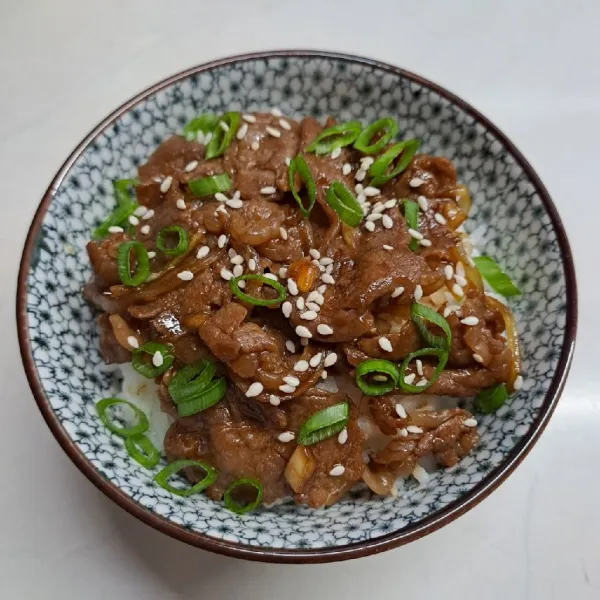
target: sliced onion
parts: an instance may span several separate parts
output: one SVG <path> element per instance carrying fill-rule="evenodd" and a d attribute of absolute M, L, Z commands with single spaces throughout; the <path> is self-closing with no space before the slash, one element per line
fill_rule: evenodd
<path fill-rule="evenodd" d="M 365 465 L 362 476 L 363 480 L 372 491 L 376 494 L 382 496 L 388 495 L 392 489 L 396 478 L 390 471 L 382 471 L 374 472 L 366 465 Z"/>
<path fill-rule="evenodd" d="M 133 349 L 127 338 L 133 337 L 138 341 L 138 345 L 142 345 L 143 341 L 139 335 L 135 332 L 119 314 L 112 314 L 108 317 L 112 327 L 115 337 L 120 346 L 126 350 L 131 352 Z"/>
<path fill-rule="evenodd" d="M 456 192 L 458 212 L 450 217 L 447 210 L 445 214 L 447 220 L 447 225 L 450 230 L 456 230 L 467 218 L 471 208 L 472 202 L 471 197 L 465 185 L 458 185 L 455 191 Z"/>
<path fill-rule="evenodd" d="M 290 458 L 286 466 L 284 473 L 286 479 L 292 489 L 297 493 L 299 493 L 303 485 L 311 476 L 314 472 L 316 467 L 316 463 L 309 449 L 299 444 Z"/>

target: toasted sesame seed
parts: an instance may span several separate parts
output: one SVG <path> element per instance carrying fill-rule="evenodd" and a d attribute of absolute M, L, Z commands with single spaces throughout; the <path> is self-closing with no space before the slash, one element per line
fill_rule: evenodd
<path fill-rule="evenodd" d="M 256 122 L 256 118 L 254 115 L 250 114 L 244 114 L 243 116 L 242 114 L 242 119 L 248 123 L 254 123 Z"/>
<path fill-rule="evenodd" d="M 277 275 L 273 273 L 264 273 L 263 276 L 269 279 L 273 279 L 271 280 L 277 281 L 278 279 Z"/>
<path fill-rule="evenodd" d="M 458 262 L 456 265 L 456 274 L 462 277 L 466 276 L 465 275 L 465 270 L 464 266 L 462 262 Z"/>
<path fill-rule="evenodd" d="M 421 387 L 426 386 L 428 383 L 427 379 L 423 378 L 418 382 L 417 381 L 416 386 Z"/>
<path fill-rule="evenodd" d="M 285 163 L 288 168 L 291 162 L 291 158 L 290 157 L 286 157 L 285 159 Z"/>
<path fill-rule="evenodd" d="M 255 397 L 259 395 L 263 392 L 264 387 L 262 383 L 258 382 L 253 382 L 248 388 L 245 393 L 246 397 Z"/>
<path fill-rule="evenodd" d="M 307 309 L 317 312 L 317 313 L 320 312 L 321 308 L 321 306 L 314 302 L 306 302 L 305 306 L 306 306 Z"/>
<path fill-rule="evenodd" d="M 287 443 L 292 441 L 293 439 L 294 441 L 295 436 L 294 432 L 290 431 L 286 431 L 278 435 L 278 440 L 283 443 Z"/>
<path fill-rule="evenodd" d="M 258 151 L 260 147 L 260 146 L 259 142 L 255 140 L 251 144 L 251 149 L 254 151 Z"/>
<path fill-rule="evenodd" d="M 286 348 L 290 353 L 294 354 L 296 351 L 296 347 L 293 341 L 289 340 L 286 340 L 285 344 Z"/>
<path fill-rule="evenodd" d="M 327 368 L 332 366 L 337 362 L 338 356 L 336 353 L 332 352 L 326 356 L 324 362 L 324 366 Z"/>
<path fill-rule="evenodd" d="M 383 218 L 384 215 L 380 214 L 382 213 L 377 213 L 373 212 L 367 216 L 366 219 L 367 222 L 374 222 L 378 220 Z"/>
<path fill-rule="evenodd" d="M 477 421 L 473 418 L 468 418 L 463 421 L 463 425 L 464 425 L 467 427 L 476 427 L 477 425 Z"/>
<path fill-rule="evenodd" d="M 382 223 L 383 227 L 387 229 L 391 229 L 393 226 L 393 221 L 391 217 L 387 214 L 382 216 Z"/>
<path fill-rule="evenodd" d="M 418 241 L 419 244 L 424 247 L 430 247 L 432 244 L 433 243 L 429 240 L 427 239 L 423 239 Z"/>
<path fill-rule="evenodd" d="M 374 159 L 373 158 L 369 156 L 365 156 L 360 159 L 361 164 L 363 168 L 367 169 L 374 163 Z"/>
<path fill-rule="evenodd" d="M 324 380 L 326 380 L 328 376 L 328 374 L 326 370 L 323 370 L 321 373 L 321 378 Z"/>
<path fill-rule="evenodd" d="M 316 319 L 318 315 L 316 311 L 309 310 L 301 314 L 300 313 L 300 318 L 304 320 L 311 321 Z"/>
<path fill-rule="evenodd" d="M 228 281 L 234 277 L 233 273 L 229 270 L 225 268 L 224 268 L 220 270 L 220 275 L 224 280 Z"/>
<path fill-rule="evenodd" d="M 466 279 L 463 277 L 457 274 L 455 274 L 454 278 L 457 284 L 464 288 L 467 284 L 468 283 Z"/>
<path fill-rule="evenodd" d="M 442 225 L 445 225 L 447 222 L 444 216 L 440 213 L 435 213 L 434 216 L 434 220 L 435 218 L 436 222 Z"/>
<path fill-rule="evenodd" d="M 238 254 L 234 248 L 229 248 L 228 251 L 228 255 L 230 259 L 232 259 L 239 255 Z"/>
<path fill-rule="evenodd" d="M 299 337 L 308 339 L 312 338 L 312 334 L 308 329 L 308 328 L 302 325 L 300 325 L 296 327 L 295 331 L 296 333 Z"/>
<path fill-rule="evenodd" d="M 395 199 L 390 199 L 383 204 L 384 209 L 389 209 L 393 208 L 397 205 L 398 201 Z"/>
<path fill-rule="evenodd" d="M 236 139 L 240 140 L 244 139 L 247 133 L 248 129 L 248 125 L 247 123 L 243 123 L 239 129 L 236 134 Z"/>
<path fill-rule="evenodd" d="M 226 201 L 227 206 L 233 209 L 237 209 L 242 208 L 244 202 L 240 199 L 232 199 Z"/>
<path fill-rule="evenodd" d="M 242 280 L 240 281 L 238 281 L 238 286 L 240 289 L 244 289 L 246 286 L 246 281 Z"/>
<path fill-rule="evenodd" d="M 360 194 L 363 192 L 364 188 L 365 187 L 361 184 L 359 183 L 355 185 L 355 192 L 356 194 Z"/>
<path fill-rule="evenodd" d="M 241 265 L 235 265 L 232 272 L 235 277 L 238 277 L 242 275 L 243 273 L 243 266 Z"/>
<path fill-rule="evenodd" d="M 362 168 L 360 169 L 359 169 L 355 175 L 355 180 L 359 181 L 359 182 L 364 180 L 366 176 L 366 170 L 363 170 Z"/>
<path fill-rule="evenodd" d="M 392 298 L 395 298 L 399 296 L 404 292 L 405 288 L 403 286 L 399 286 L 395 288 L 391 295 Z"/>
<path fill-rule="evenodd" d="M 405 375 L 404 381 L 406 384 L 411 385 L 414 381 L 416 377 L 416 375 L 417 374 L 413 373 L 406 376 Z"/>
<path fill-rule="evenodd" d="M 156 257 L 156 252 L 154 251 L 148 251 L 148 257 L 151 259 Z"/>
<path fill-rule="evenodd" d="M 456 296 L 463 297 L 464 295 L 464 293 L 462 287 L 457 284 L 454 284 L 452 287 L 452 291 Z"/>
<path fill-rule="evenodd" d="M 345 470 L 344 466 L 340 464 L 336 464 L 329 472 L 329 475 L 333 477 L 338 477 L 344 474 Z"/>
<path fill-rule="evenodd" d="M 345 163 L 342 168 L 342 171 L 343 175 L 349 175 L 352 169 L 351 165 L 349 163 Z"/>
<path fill-rule="evenodd" d="M 267 133 L 273 137 L 278 138 L 282 137 L 281 136 L 281 131 L 273 127 L 268 126 L 265 128 Z"/>
<path fill-rule="evenodd" d="M 299 372 L 303 372 L 307 371 L 309 367 L 309 363 L 305 360 L 300 360 L 295 363 L 294 367 L 294 371 Z"/>
<path fill-rule="evenodd" d="M 320 352 L 316 354 L 309 360 L 309 364 L 312 368 L 316 368 L 320 363 L 323 355 L 322 352 Z"/>
<path fill-rule="evenodd" d="M 279 122 L 280 127 L 285 130 L 291 130 L 292 126 L 291 125 L 288 121 L 284 119 L 280 119 Z"/>
<path fill-rule="evenodd" d="M 136 226 L 139 224 L 139 220 L 136 216 L 132 215 L 130 215 L 128 219 L 128 220 L 131 225 Z"/>
<path fill-rule="evenodd" d="M 289 270 L 285 267 L 280 267 L 278 274 L 279 274 L 279 278 L 283 279 L 287 278 L 287 272 Z"/>
<path fill-rule="evenodd" d="M 418 204 L 420 209 L 425 213 L 428 209 L 428 201 L 426 197 L 422 195 L 421 195 L 417 197 L 417 202 Z"/>
<path fill-rule="evenodd" d="M 181 210 L 185 210 L 186 209 L 186 205 L 185 200 L 181 199 L 178 199 L 176 203 L 177 208 Z"/>
<path fill-rule="evenodd" d="M 449 265 L 445 265 L 444 269 L 444 273 L 446 280 L 450 280 L 452 279 L 454 274 L 454 270 L 452 266 L 452 265 L 447 264 Z"/>
<path fill-rule="evenodd" d="M 139 343 L 136 337 L 134 336 L 128 336 L 127 338 L 127 342 L 129 345 L 131 347 L 135 349 L 139 348 Z"/>
<path fill-rule="evenodd" d="M 513 386 L 514 390 L 516 391 L 520 390 L 523 386 L 524 380 L 522 376 L 518 375 L 515 379 Z"/>
<path fill-rule="evenodd" d="M 171 186 L 173 180 L 172 176 L 167 176 L 162 182 L 160 186 L 160 190 L 163 194 L 168 192 Z"/>
<path fill-rule="evenodd" d="M 479 319 L 477 317 L 473 316 L 469 316 L 462 319 L 461 318 L 461 323 L 468 326 L 474 326 L 478 324 L 479 323 Z"/>
<path fill-rule="evenodd" d="M 225 203 L 229 198 L 224 194 L 220 192 L 218 192 L 214 194 L 214 196 L 217 201 Z"/>
<path fill-rule="evenodd" d="M 199 164 L 197 160 L 192 160 L 194 161 L 191 161 L 185 166 L 184 171 L 186 172 L 190 172 L 194 170 L 198 165 Z"/>
<path fill-rule="evenodd" d="M 218 239 L 217 244 L 219 248 L 223 248 L 226 245 L 227 241 L 227 237 L 225 234 L 221 234 Z"/>
<path fill-rule="evenodd" d="M 365 224 L 365 229 L 370 232 L 373 232 L 375 229 L 375 223 L 372 221 L 367 221 Z"/>
<path fill-rule="evenodd" d="M 205 258 L 209 253 L 211 249 L 207 246 L 203 246 L 198 249 L 196 257 L 199 259 Z"/>
<path fill-rule="evenodd" d="M 337 159 L 341 155 L 342 149 L 341 147 L 338 147 L 334 149 L 331 154 L 331 159 Z"/>
<path fill-rule="evenodd" d="M 301 338 L 300 341 L 301 345 L 304 347 L 308 346 L 309 342 L 309 339 L 307 338 Z"/>
<path fill-rule="evenodd" d="M 418 375 L 422 377 L 423 375 L 423 364 L 421 360 L 419 359 L 418 358 L 415 362 Z"/>
<path fill-rule="evenodd" d="M 321 279 L 325 284 L 329 284 L 331 285 L 335 284 L 335 281 L 333 277 L 328 273 L 324 273 L 321 275 Z"/>
<path fill-rule="evenodd" d="M 160 351 L 156 351 L 153 355 L 152 362 L 155 367 L 159 367 L 163 365 L 164 360 L 162 355 Z"/>
<path fill-rule="evenodd" d="M 283 315 L 287 318 L 289 318 L 291 314 L 293 308 L 291 302 L 287 301 L 282 304 L 282 311 Z"/>
<path fill-rule="evenodd" d="M 192 280 L 194 276 L 192 272 L 188 270 L 184 270 L 186 271 L 179 272 L 177 275 L 178 278 L 183 281 L 188 281 Z"/>
<path fill-rule="evenodd" d="M 286 376 L 282 378 L 284 382 L 294 387 L 296 387 L 300 385 L 300 381 L 297 377 L 293 376 Z"/>
<path fill-rule="evenodd" d="M 276 193 L 276 188 L 273 186 L 266 186 L 260 189 L 260 193 L 264 195 L 270 195 Z"/>
<path fill-rule="evenodd" d="M 417 464 L 414 469 L 412 473 L 413 477 L 420 483 L 418 484 L 424 484 L 428 482 L 430 478 L 429 474 L 421 465 Z"/>
<path fill-rule="evenodd" d="M 395 406 L 395 410 L 398 416 L 403 419 L 406 419 L 408 415 L 407 414 L 405 409 L 401 403 L 396 403 Z"/>
<path fill-rule="evenodd" d="M 327 288 L 328 287 L 324 284 L 323 284 L 317 287 L 317 289 L 318 293 L 323 294 L 326 292 Z"/>
<path fill-rule="evenodd" d="M 382 246 L 384 250 L 390 251 L 393 250 L 393 247 L 389 245 L 385 244 Z"/>
<path fill-rule="evenodd" d="M 321 335 L 331 335 L 335 332 L 333 330 L 329 325 L 325 324 L 319 324 L 317 327 L 317 332 Z"/>
<path fill-rule="evenodd" d="M 269 398 L 270 405 L 277 406 L 280 404 L 280 398 L 275 395 L 270 395 Z"/>
<path fill-rule="evenodd" d="M 297 283 L 291 278 L 290 277 L 287 281 L 287 286 L 290 293 L 295 296 L 298 295 L 298 290 Z"/>
<path fill-rule="evenodd" d="M 475 361 L 479 363 L 483 363 L 484 361 L 483 357 L 480 355 L 476 353 L 475 352 L 472 356 Z"/>
<path fill-rule="evenodd" d="M 248 267 L 250 271 L 255 271 L 256 269 L 256 261 L 254 258 L 250 258 L 248 261 Z"/>
<path fill-rule="evenodd" d="M 230 258 L 230 262 L 235 265 L 242 265 L 244 262 L 244 257 L 240 255 L 235 254 Z"/>
<path fill-rule="evenodd" d="M 275 107 L 270 110 L 271 114 L 276 117 L 281 117 L 283 113 L 282 114 L 281 110 L 276 107 Z"/>
<path fill-rule="evenodd" d="M 368 197 L 374 197 L 380 195 L 381 191 L 377 188 L 372 186 L 368 186 L 364 188 L 363 193 Z"/>
<path fill-rule="evenodd" d="M 284 384 L 279 387 L 279 390 L 286 394 L 292 394 L 296 391 L 296 387 L 292 386 L 288 384 Z"/>
<path fill-rule="evenodd" d="M 408 432 L 406 428 L 403 428 L 399 430 L 399 433 L 401 437 L 406 437 L 408 436 Z"/>
<path fill-rule="evenodd" d="M 153 209 L 151 209 L 147 211 L 142 217 L 143 220 L 148 220 L 154 216 L 155 212 Z"/>
<path fill-rule="evenodd" d="M 338 442 L 339 444 L 344 445 L 346 442 L 348 438 L 348 433 L 347 428 L 345 428 L 339 433 L 338 438 Z"/>
<path fill-rule="evenodd" d="M 204 135 L 204 138 L 203 143 L 206 145 L 208 145 L 211 140 L 213 136 L 213 135 L 212 131 L 209 131 L 208 133 Z M 200 142 L 200 138 L 198 135 L 198 139 Z"/>
<path fill-rule="evenodd" d="M 413 177 L 409 182 L 409 186 L 415 188 L 420 186 L 426 182 L 422 179 L 417 177 Z"/>
<path fill-rule="evenodd" d="M 371 210 L 371 214 L 375 214 L 382 213 L 385 209 L 384 205 L 380 202 L 378 202 L 373 205 Z"/>
<path fill-rule="evenodd" d="M 319 260 L 320 264 L 327 266 L 332 265 L 334 262 L 333 258 L 327 257 L 321 257 Z"/>
<path fill-rule="evenodd" d="M 411 228 L 409 228 L 408 231 L 409 235 L 413 238 L 417 240 L 422 240 L 424 237 L 421 233 Z"/>
<path fill-rule="evenodd" d="M 133 214 L 138 217 L 143 217 L 148 210 L 145 206 L 141 205 L 140 205 L 135 209 Z"/>
<path fill-rule="evenodd" d="M 318 291 L 317 290 L 316 295 L 314 298 L 314 302 L 322 306 L 324 303 L 324 298 L 322 294 Z"/>
<path fill-rule="evenodd" d="M 296 301 L 296 306 L 298 310 L 303 310 L 305 305 L 305 301 L 303 297 L 299 297 Z"/>
<path fill-rule="evenodd" d="M 108 228 L 108 231 L 111 233 L 121 233 L 125 230 L 121 227 L 117 226 L 112 226 Z"/>
<path fill-rule="evenodd" d="M 421 285 L 417 285 L 414 292 L 414 297 L 416 301 L 420 300 L 423 296 L 423 290 Z"/>
<path fill-rule="evenodd" d="M 224 130 L 222 131 L 228 132 L 229 130 L 229 125 L 223 121 L 219 121 L 219 126 Z"/>
<path fill-rule="evenodd" d="M 144 235 L 148 235 L 150 232 L 150 227 L 149 225 L 145 225 L 140 228 L 140 232 Z"/>
<path fill-rule="evenodd" d="M 410 425 L 406 428 L 409 433 L 414 433 L 416 434 L 423 433 L 423 429 L 417 426 L 413 425 Z"/>
<path fill-rule="evenodd" d="M 386 352 L 392 352 L 393 350 L 392 344 L 391 344 L 390 340 L 386 337 L 380 337 L 378 341 L 380 348 Z"/>

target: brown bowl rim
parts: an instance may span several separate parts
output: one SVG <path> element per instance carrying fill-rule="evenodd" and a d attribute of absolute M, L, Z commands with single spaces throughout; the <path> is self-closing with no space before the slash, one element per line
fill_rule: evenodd
<path fill-rule="evenodd" d="M 242 559 L 278 563 L 323 563 L 363 557 L 398 547 L 433 532 L 462 515 L 483 500 L 507 478 L 527 455 L 545 428 L 556 406 L 565 383 L 573 356 L 577 324 L 577 288 L 573 258 L 563 224 L 547 190 L 530 164 L 510 140 L 484 116 L 469 104 L 444 88 L 416 74 L 380 61 L 338 52 L 299 49 L 264 51 L 237 55 L 209 62 L 184 70 L 153 85 L 123 104 L 92 130 L 80 143 L 60 168 L 41 200 L 28 232 L 19 268 L 16 307 L 18 335 L 21 354 L 27 378 L 37 404 L 45 420 L 61 447 L 84 475 L 102 492 L 122 508 L 146 524 L 176 539 L 202 549 Z M 250 60 L 275 57 L 324 58 L 375 67 L 410 80 L 428 88 L 460 107 L 498 137 L 530 178 L 550 217 L 559 243 L 566 280 L 567 314 L 565 337 L 556 371 L 538 415 L 527 433 L 510 452 L 503 462 L 464 496 L 419 522 L 387 535 L 343 546 L 313 549 L 277 549 L 249 546 L 208 537 L 201 533 L 188 530 L 142 507 L 97 471 L 66 433 L 46 398 L 38 377 L 29 341 L 26 309 L 27 279 L 33 251 L 42 221 L 52 200 L 53 195 L 76 160 L 94 138 L 124 113 L 153 93 L 190 76 L 217 67 Z"/>

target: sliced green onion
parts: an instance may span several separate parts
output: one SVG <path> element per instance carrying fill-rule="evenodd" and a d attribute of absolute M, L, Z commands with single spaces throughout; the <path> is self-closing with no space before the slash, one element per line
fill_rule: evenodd
<path fill-rule="evenodd" d="M 205 410 L 216 404 L 225 396 L 227 389 L 226 379 L 222 377 L 213 380 L 206 386 L 191 400 L 179 403 L 177 406 L 179 417 L 184 417 L 192 415 Z"/>
<path fill-rule="evenodd" d="M 146 468 L 150 469 L 157 465 L 160 460 L 160 453 L 145 434 L 138 434 L 127 437 L 124 444 L 126 449 L 131 457 L 137 462 Z"/>
<path fill-rule="evenodd" d="M 479 256 L 473 258 L 474 263 L 481 274 L 492 288 L 498 293 L 506 297 L 520 295 L 520 291 L 513 283 L 509 276 L 505 274 L 494 260 L 488 256 Z"/>
<path fill-rule="evenodd" d="M 203 197 L 230 190 L 232 186 L 232 182 L 228 174 L 222 173 L 215 175 L 201 178 L 189 181 L 188 184 L 190 191 L 197 197 Z"/>
<path fill-rule="evenodd" d="M 433 384 L 437 379 L 446 365 L 448 360 L 448 351 L 440 348 L 423 348 L 408 355 L 401 364 L 399 374 L 399 387 L 405 391 L 415 393 L 421 393 Z M 438 358 L 438 363 L 433 372 L 426 385 L 419 386 L 405 383 L 406 371 L 411 361 L 421 356 L 432 356 Z"/>
<path fill-rule="evenodd" d="M 128 241 L 119 245 L 117 252 L 117 265 L 119 277 L 124 285 L 133 287 L 138 286 L 148 278 L 150 271 L 150 264 L 148 254 L 146 249 L 140 242 L 134 241 Z M 130 254 L 133 249 L 137 263 L 135 272 L 131 274 Z"/>
<path fill-rule="evenodd" d="M 312 174 L 304 158 L 300 154 L 291 160 L 288 169 L 288 183 L 293 196 L 296 201 L 303 216 L 308 217 L 314 205 L 316 197 L 316 188 Z M 295 188 L 295 174 L 298 173 L 307 190 L 308 202 L 308 207 L 304 206 L 303 202 Z"/>
<path fill-rule="evenodd" d="M 170 395 L 176 404 L 190 402 L 200 395 L 212 379 L 216 371 L 216 366 L 214 362 L 202 358 L 201 360 L 191 365 L 186 366 L 178 371 L 168 384 L 168 390 Z"/>
<path fill-rule="evenodd" d="M 340 432 L 346 426 L 349 416 L 349 403 L 343 402 L 324 409 L 312 415 L 301 427 L 298 433 L 298 443 L 305 446 L 314 444 L 334 435 Z"/>
<path fill-rule="evenodd" d="M 339 181 L 336 181 L 331 183 L 327 191 L 326 198 L 327 203 L 336 211 L 342 222 L 351 227 L 355 227 L 359 225 L 363 218 L 363 212 L 361 207 L 354 195 Z"/>
<path fill-rule="evenodd" d="M 147 417 L 143 411 L 133 404 L 125 400 L 119 398 L 109 397 L 101 400 L 96 403 L 96 411 L 102 423 L 114 434 L 124 437 L 143 433 L 149 429 L 149 422 Z M 130 427 L 121 428 L 115 425 L 111 420 L 108 412 L 110 408 L 119 405 L 126 405 L 133 411 L 137 418 L 137 424 Z"/>
<path fill-rule="evenodd" d="M 360 133 L 362 128 L 361 123 L 357 121 L 340 123 L 325 129 L 318 134 L 316 138 L 312 141 L 306 149 L 306 152 L 314 152 L 318 155 L 327 154 L 338 148 L 344 147 L 351 144 L 356 140 Z"/>
<path fill-rule="evenodd" d="M 417 203 L 411 200 L 406 199 L 403 201 L 404 209 L 404 214 L 406 222 L 408 228 L 413 230 L 418 231 L 419 225 L 419 221 L 418 214 L 419 208 Z M 414 252 L 418 248 L 418 243 L 416 239 L 411 236 L 409 244 L 409 249 Z"/>
<path fill-rule="evenodd" d="M 251 511 L 257 508 L 261 503 L 263 495 L 263 486 L 257 479 L 241 478 L 231 484 L 227 489 L 224 494 L 223 500 L 226 508 L 231 511 L 237 514 L 243 514 Z M 239 493 L 238 488 L 246 488 L 251 487 L 255 492 L 255 498 L 247 503 L 243 504 L 240 503 L 233 498 L 234 491 Z"/>
<path fill-rule="evenodd" d="M 494 412 L 504 405 L 509 396 L 507 391 L 506 384 L 500 384 L 483 390 L 475 397 L 474 404 L 475 408 L 479 411 L 488 414 Z"/>
<path fill-rule="evenodd" d="M 444 350 L 449 350 L 451 345 L 452 335 L 450 326 L 444 317 L 429 307 L 418 303 L 411 304 L 411 317 L 421 335 L 428 345 L 436 348 L 440 348 Z M 444 334 L 443 336 L 436 335 L 430 332 L 427 326 L 427 322 L 441 328 Z"/>
<path fill-rule="evenodd" d="M 211 466 L 202 462 L 189 459 L 178 460 L 166 466 L 158 473 L 154 477 L 154 481 L 162 488 L 175 495 L 187 497 L 202 491 L 214 483 L 217 478 L 217 471 Z M 203 469 L 206 474 L 204 478 L 189 488 L 177 488 L 171 485 L 167 480 L 174 474 L 187 467 L 194 467 Z"/>
<path fill-rule="evenodd" d="M 257 306 L 273 306 L 279 304 L 285 300 L 287 296 L 286 289 L 280 283 L 261 274 L 247 274 L 229 279 L 229 286 L 233 294 L 242 301 Z M 260 281 L 264 284 L 274 289 L 278 294 L 276 298 L 270 299 L 256 298 L 245 293 L 239 288 L 239 281 L 254 281 L 252 280 Z"/>
<path fill-rule="evenodd" d="M 150 341 L 135 349 L 132 354 L 132 367 L 139 373 L 145 377 L 152 379 L 159 376 L 170 368 L 174 361 L 173 351 L 170 347 L 160 343 Z M 160 364 L 157 366 L 154 361 L 154 357 L 158 351 L 161 357 Z M 147 360 L 149 356 L 150 360 Z"/>
<path fill-rule="evenodd" d="M 220 156 L 224 153 L 231 143 L 236 133 L 240 123 L 240 113 L 236 112 L 227 112 L 221 116 L 212 131 L 212 137 L 206 147 L 205 156 L 207 160 Z M 221 125 L 223 122 L 227 128 L 226 131 Z"/>
<path fill-rule="evenodd" d="M 138 205 L 133 196 L 128 191 L 130 187 L 134 187 L 140 183 L 137 179 L 122 179 L 113 182 L 113 189 L 116 201 L 116 206 L 104 222 L 93 231 L 92 235 L 94 239 L 104 239 L 109 233 L 109 228 L 113 226 L 120 226 L 125 229 L 129 226 L 128 217 L 133 214 Z"/>
<path fill-rule="evenodd" d="M 386 360 L 376 359 L 369 359 L 361 363 L 356 367 L 355 374 L 356 385 L 365 395 L 372 396 L 387 394 L 396 388 L 398 384 L 399 371 L 396 365 Z M 380 375 L 385 375 L 388 381 L 378 382 L 366 378 L 375 374 Z"/>
<path fill-rule="evenodd" d="M 205 113 L 193 119 L 184 126 L 183 131 L 184 138 L 189 141 L 195 141 L 199 132 L 206 134 L 214 129 L 214 128 L 217 123 L 217 115 L 210 113 Z"/>
<path fill-rule="evenodd" d="M 401 173 L 407 168 L 420 145 L 420 141 L 416 139 L 411 139 L 396 144 L 390 148 L 375 160 L 367 172 L 373 178 L 370 183 L 371 186 L 379 186 L 384 184 Z M 400 154 L 400 159 L 392 166 L 395 160 Z"/>
<path fill-rule="evenodd" d="M 398 126 L 395 120 L 389 118 L 385 118 L 376 121 L 364 129 L 360 134 L 354 143 L 354 148 L 366 154 L 374 154 L 381 150 L 395 137 L 398 132 Z M 373 141 L 376 136 L 381 133 L 380 137 L 375 141 Z"/>
<path fill-rule="evenodd" d="M 156 241 L 156 246 L 158 250 L 169 256 L 179 256 L 185 253 L 189 246 L 188 235 L 185 229 L 177 225 L 174 225 L 163 228 L 158 235 Z M 177 234 L 177 242 L 175 246 L 171 247 L 167 246 L 168 237 L 172 234 Z"/>

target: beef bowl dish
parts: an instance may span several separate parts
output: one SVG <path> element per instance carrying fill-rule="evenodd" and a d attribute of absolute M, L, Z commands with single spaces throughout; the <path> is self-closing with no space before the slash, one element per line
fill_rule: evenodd
<path fill-rule="evenodd" d="M 541 432 L 557 400 L 569 365 L 575 326 L 575 287 L 567 242 L 551 201 L 531 168 L 504 137 L 471 108 L 434 85 L 392 67 L 339 55 L 274 54 L 225 60 L 177 75 L 126 104 L 86 139 L 57 177 L 32 226 L 22 266 L 19 319 L 26 366 L 39 405 L 62 445 L 92 481 L 133 514 L 171 535 L 205 548 L 244 557 L 283 561 L 336 560 L 392 547 L 439 527 L 489 493 L 516 465 Z"/>

